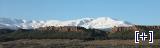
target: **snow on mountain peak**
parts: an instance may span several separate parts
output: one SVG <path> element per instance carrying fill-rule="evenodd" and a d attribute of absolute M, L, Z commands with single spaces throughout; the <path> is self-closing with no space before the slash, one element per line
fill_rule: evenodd
<path fill-rule="evenodd" d="M 92 21 L 86 24 L 89 25 L 85 27 L 89 28 L 93 28 L 100 29 L 110 28 L 115 26 L 120 27 L 118 26 L 123 26 L 128 27 L 126 26 L 131 26 L 131 24 L 128 24 L 123 21 L 118 21 L 120 20 L 113 19 L 109 17 L 102 17 L 95 19 Z"/>
<path fill-rule="evenodd" d="M 79 26 L 87 28 L 92 28 L 101 29 L 110 28 L 116 26 L 123 26 L 128 27 L 126 26 L 131 26 L 133 25 L 129 23 L 124 21 L 120 21 L 115 19 L 113 19 L 109 17 L 100 17 L 98 18 L 85 18 L 73 20 L 62 21 L 56 20 L 52 20 L 42 21 L 38 21 L 34 20 L 30 21 L 18 19 L 12 19 L 4 18 L 0 18 L 0 29 L 8 28 L 9 29 L 16 29 L 20 28 L 25 29 L 30 29 L 42 27 L 51 26 L 57 26 L 55 27 L 62 26 Z"/>

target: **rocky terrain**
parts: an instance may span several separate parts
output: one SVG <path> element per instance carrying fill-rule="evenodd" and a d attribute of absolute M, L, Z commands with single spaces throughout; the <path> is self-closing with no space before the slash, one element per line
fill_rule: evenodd
<path fill-rule="evenodd" d="M 160 26 L 152 26 L 140 25 L 133 25 L 135 26 L 125 27 L 113 27 L 111 31 L 112 32 L 122 32 L 127 30 L 130 31 L 134 32 L 135 31 L 143 31 L 147 30 L 145 31 L 154 30 L 160 30 Z"/>

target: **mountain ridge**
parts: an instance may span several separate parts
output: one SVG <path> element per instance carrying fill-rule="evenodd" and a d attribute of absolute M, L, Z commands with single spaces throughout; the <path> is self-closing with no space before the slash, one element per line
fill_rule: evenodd
<path fill-rule="evenodd" d="M 49 20 L 45 21 L 33 20 L 29 21 L 22 19 L 14 19 L 4 18 L 0 18 L 0 29 L 6 29 L 4 28 L 11 29 L 20 29 L 18 28 L 27 29 L 33 29 L 41 27 L 53 26 L 57 27 L 62 26 L 78 26 L 88 28 L 102 29 L 111 28 L 115 26 L 117 27 L 120 26 L 126 26 L 124 27 L 132 26 L 132 24 L 128 22 L 124 21 L 116 20 L 118 19 L 113 19 L 109 17 L 101 17 L 97 18 L 85 18 L 73 20 L 62 21 L 60 20 Z"/>

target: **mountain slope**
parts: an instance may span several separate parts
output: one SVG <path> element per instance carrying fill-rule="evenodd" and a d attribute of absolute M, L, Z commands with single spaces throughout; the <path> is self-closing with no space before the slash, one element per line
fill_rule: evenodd
<path fill-rule="evenodd" d="M 11 29 L 16 29 L 20 28 L 25 29 L 32 29 L 41 27 L 54 26 L 58 27 L 59 26 L 79 26 L 87 28 L 103 29 L 107 28 L 111 28 L 115 26 L 119 27 L 120 26 L 125 26 L 126 27 L 131 26 L 133 25 L 129 23 L 124 21 L 121 21 L 107 17 L 101 17 L 97 18 L 85 18 L 74 20 L 61 21 L 59 20 L 54 20 L 40 21 L 36 21 L 34 20 L 30 21 L 19 19 L 12 19 L 4 18 L 0 18 L 0 29 L 6 29 L 4 28 Z"/>

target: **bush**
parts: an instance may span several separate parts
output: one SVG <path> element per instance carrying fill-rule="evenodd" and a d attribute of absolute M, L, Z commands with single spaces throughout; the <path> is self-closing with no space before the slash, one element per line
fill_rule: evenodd
<path fill-rule="evenodd" d="M 134 39 L 134 32 L 126 31 L 122 32 L 109 33 L 108 35 L 109 39 Z"/>
<path fill-rule="evenodd" d="M 106 37 L 106 36 L 105 32 L 94 32 L 96 31 L 90 32 L 92 31 L 86 32 L 48 32 L 50 31 L 46 32 L 34 31 L 28 31 L 24 32 L 16 31 L 18 32 L 14 32 L 6 34 L 5 34 L 2 36 L 0 36 L 1 41 L 8 41 L 12 40 L 25 39 L 79 39 L 88 40 L 101 39 L 105 39 Z"/>
<path fill-rule="evenodd" d="M 113 32 L 109 33 L 108 34 L 108 38 L 111 39 L 134 39 L 135 38 L 134 35 L 135 37 L 135 32 L 133 31 L 127 31 L 127 30 L 123 32 L 117 32 L 111 33 Z M 154 39 L 160 39 L 159 35 L 160 37 L 160 30 L 153 30 L 154 37 L 153 35 Z M 144 32 L 148 35 L 149 35 L 148 32 L 149 34 L 148 30 L 145 30 L 140 32 Z M 148 36 L 148 38 L 149 38 L 149 37 Z"/>

